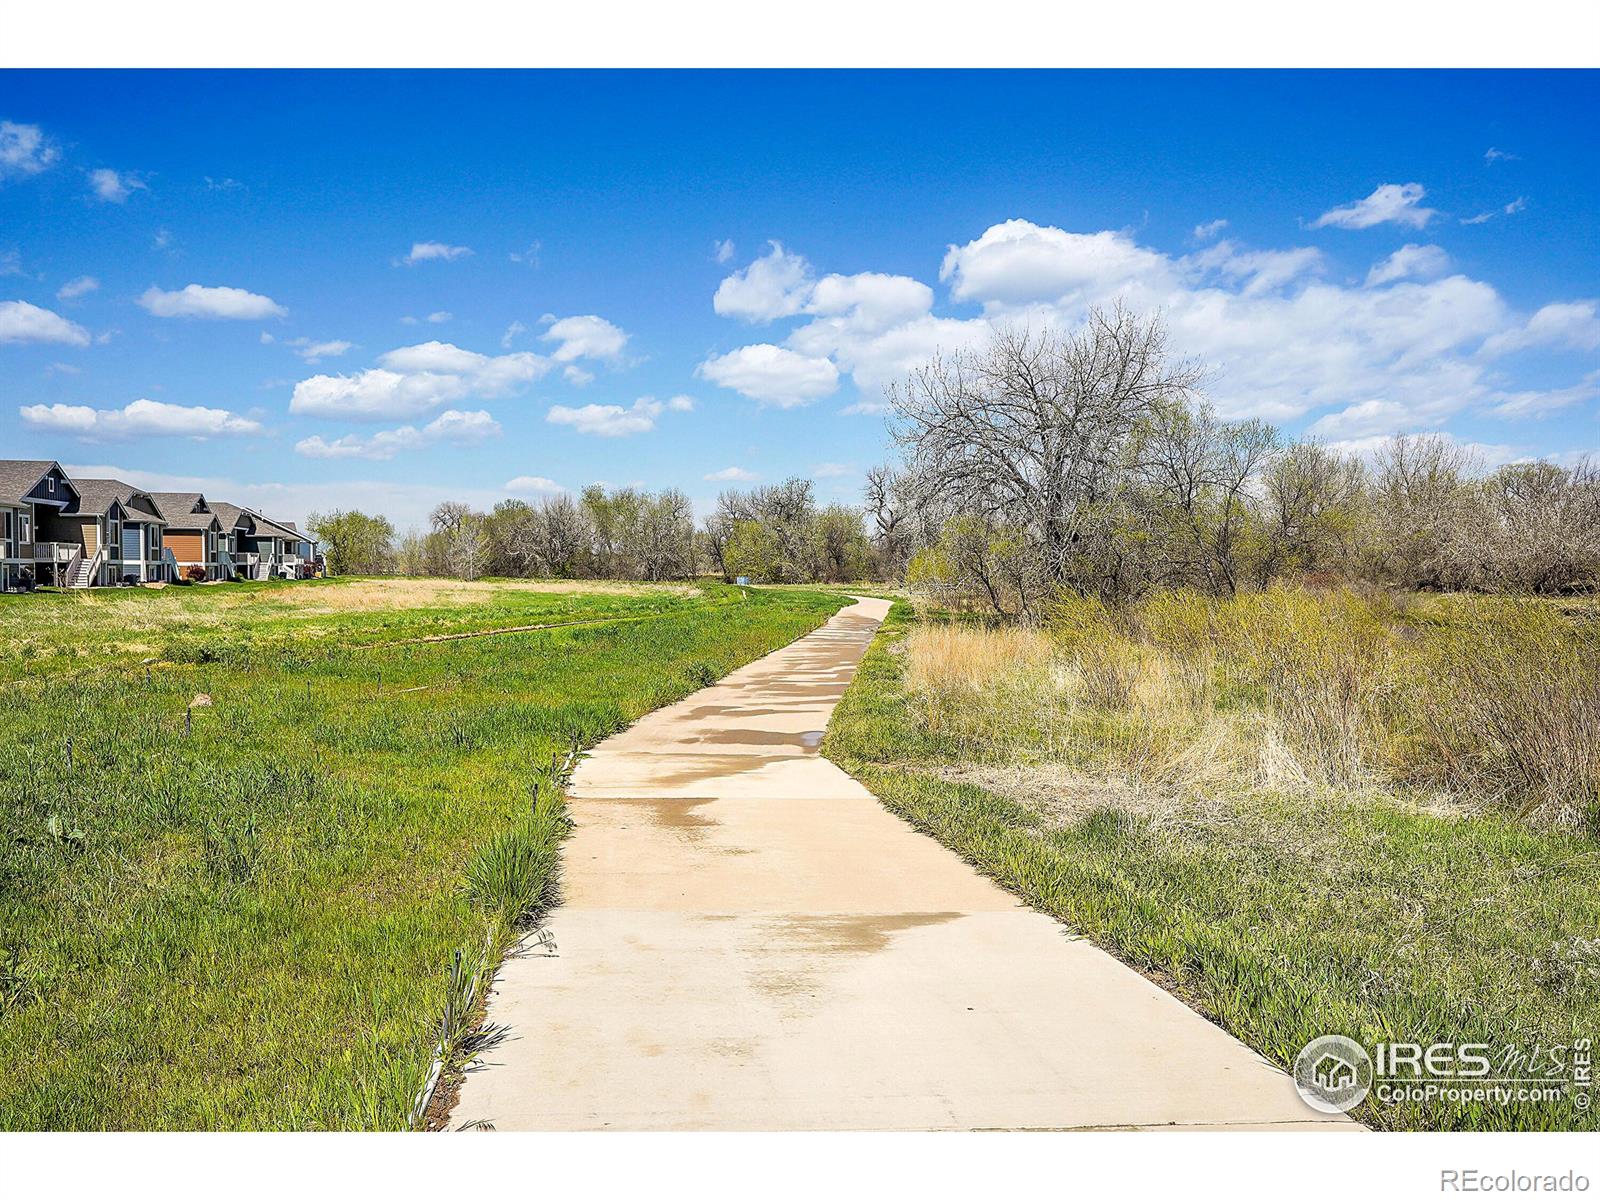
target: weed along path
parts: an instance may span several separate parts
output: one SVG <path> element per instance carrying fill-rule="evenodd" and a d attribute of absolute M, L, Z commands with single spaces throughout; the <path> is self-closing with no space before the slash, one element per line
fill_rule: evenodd
<path fill-rule="evenodd" d="M 683 1130 L 1081 1128 L 1203 1126 L 1359 1128 L 1312 1112 L 1283 1073 L 1143 977 L 992 884 L 956 856 L 896 818 L 816 748 L 889 603 L 863 598 L 819 629 L 603 742 L 576 772 L 569 801 L 576 828 L 565 848 L 564 901 L 548 922 L 555 944 L 506 961 L 491 995 L 486 1019 L 506 1032 L 468 1073 L 450 1123 L 453 1128 Z"/>

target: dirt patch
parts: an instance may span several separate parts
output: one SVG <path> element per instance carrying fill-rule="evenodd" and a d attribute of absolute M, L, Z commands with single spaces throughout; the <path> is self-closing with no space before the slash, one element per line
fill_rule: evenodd
<path fill-rule="evenodd" d="M 970 784 L 1017 803 L 1055 824 L 1072 823 L 1094 812 L 1109 808 L 1142 817 L 1153 818 L 1171 816 L 1185 806 L 1184 802 L 1155 788 L 1138 788 L 1116 781 L 1091 778 L 1060 765 L 999 765 L 965 764 L 936 767 L 926 772 L 949 782 Z"/>
<path fill-rule="evenodd" d="M 306 614 L 409 608 L 471 603 L 485 596 L 509 591 L 545 594 L 654 594 L 666 596 L 692 596 L 697 590 L 686 584 L 644 584 L 583 580 L 472 582 L 438 579 L 394 579 L 390 580 L 365 580 L 308 589 L 294 596 L 287 606 Z"/>

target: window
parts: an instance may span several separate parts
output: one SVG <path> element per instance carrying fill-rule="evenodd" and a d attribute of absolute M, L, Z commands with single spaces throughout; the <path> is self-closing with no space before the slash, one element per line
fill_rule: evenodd
<path fill-rule="evenodd" d="M 31 519 L 29 515 L 24 513 L 19 515 L 20 527 L 20 542 L 25 543 L 32 543 L 31 528 Z"/>
<path fill-rule="evenodd" d="M 47 478 L 47 492 L 54 495 L 56 481 L 53 475 L 49 475 Z"/>

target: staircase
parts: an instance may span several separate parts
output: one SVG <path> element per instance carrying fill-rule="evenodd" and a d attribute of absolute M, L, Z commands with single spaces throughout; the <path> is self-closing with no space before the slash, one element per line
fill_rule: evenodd
<path fill-rule="evenodd" d="M 87 588 L 93 585 L 105 557 L 105 550 L 101 549 L 90 559 L 84 558 L 81 554 L 74 557 L 69 565 L 65 585 L 70 588 Z"/>

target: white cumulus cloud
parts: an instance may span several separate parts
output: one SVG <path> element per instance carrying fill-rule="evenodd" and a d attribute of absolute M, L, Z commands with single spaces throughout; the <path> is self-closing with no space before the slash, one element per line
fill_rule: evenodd
<path fill-rule="evenodd" d="M 90 342 L 89 332 L 82 327 L 52 311 L 41 308 L 24 301 L 0 301 L 0 343 L 46 342 L 85 346 Z"/>
<path fill-rule="evenodd" d="M 754 344 L 708 359 L 696 367 L 696 374 L 713 383 L 765 404 L 786 408 L 804 405 L 834 392 L 838 387 L 839 370 L 828 358 L 810 356 L 772 344 Z"/>
<path fill-rule="evenodd" d="M 1481 350 L 1483 356 L 1492 357 L 1537 346 L 1549 346 L 1582 351 L 1600 350 L 1600 302 L 1587 300 L 1575 302 L 1561 302 L 1544 305 L 1519 326 L 1507 329 L 1486 340 Z"/>
<path fill-rule="evenodd" d="M 1346 206 L 1331 209 L 1312 222 L 1312 228 L 1333 227 L 1348 229 L 1363 229 L 1386 223 L 1392 223 L 1411 228 L 1424 228 L 1438 211 L 1420 206 L 1426 194 L 1424 187 L 1418 183 L 1397 184 L 1387 183 L 1379 186 L 1367 197 Z"/>
<path fill-rule="evenodd" d="M 1136 287 L 1163 288 L 1170 286 L 1173 265 L 1165 256 L 1140 246 L 1121 233 L 1106 231 L 1083 234 L 1016 219 L 989 227 L 979 238 L 962 246 L 949 246 L 939 276 L 949 285 L 953 300 L 975 300 L 988 305 L 1012 305 L 1033 302 L 1074 304 L 1111 291 Z"/>
<path fill-rule="evenodd" d="M 800 312 L 812 290 L 811 268 L 802 256 L 788 253 L 778 241 L 771 241 L 769 253 L 721 281 L 713 299 L 713 308 L 717 314 L 752 322 L 768 321 Z"/>
<path fill-rule="evenodd" d="M 96 409 L 91 407 L 62 404 L 24 406 L 18 410 L 24 422 L 32 427 L 72 435 L 87 441 L 112 440 L 136 437 L 183 437 L 201 440 L 214 437 L 250 435 L 261 432 L 262 424 L 227 410 L 200 406 L 185 406 L 140 398 L 120 409 Z"/>
<path fill-rule="evenodd" d="M 144 190 L 148 187 L 139 176 L 119 172 L 110 168 L 99 168 L 89 172 L 90 189 L 99 200 L 109 203 L 124 204 L 134 190 Z"/>
<path fill-rule="evenodd" d="M 436 444 L 473 445 L 500 434 L 501 427 L 488 412 L 448 410 L 421 428 L 407 425 L 393 430 L 384 430 L 365 437 L 353 433 L 329 442 L 320 436 L 307 437 L 296 444 L 296 452 L 306 457 L 325 459 L 360 459 L 376 461 L 388 460 L 403 452 L 423 449 Z"/>
<path fill-rule="evenodd" d="M 449 343 L 434 341 L 393 350 L 379 357 L 379 366 L 346 375 L 317 375 L 296 383 L 290 402 L 291 414 L 362 420 L 402 419 L 419 415 L 470 396 L 494 397 L 512 394 L 549 372 L 551 361 L 530 351 L 494 356 L 469 351 Z"/>
<path fill-rule="evenodd" d="M 746 469 L 736 466 L 730 466 L 704 475 L 703 480 L 710 482 L 751 482 L 758 479 L 759 475 Z"/>
<path fill-rule="evenodd" d="M 471 248 L 432 241 L 414 243 L 407 255 L 398 261 L 409 266 L 428 261 L 451 261 L 474 254 Z"/>
<path fill-rule="evenodd" d="M 1443 249 L 1436 245 L 1406 244 L 1370 269 L 1365 281 L 1368 288 L 1408 278 L 1433 278 L 1443 274 L 1449 267 L 1449 257 Z"/>
<path fill-rule="evenodd" d="M 546 477 L 534 475 L 519 475 L 507 481 L 504 488 L 508 493 L 526 495 L 557 495 L 569 491 L 565 487 Z"/>
<path fill-rule="evenodd" d="M 579 433 L 604 437 L 620 437 L 649 432 L 654 429 L 658 418 L 666 411 L 690 411 L 694 403 L 687 397 L 677 396 L 663 403 L 648 395 L 637 399 L 631 406 L 591 404 L 578 407 L 555 405 L 547 413 L 547 422 L 571 427 Z"/>
<path fill-rule="evenodd" d="M 156 317 L 255 320 L 286 316 L 287 310 L 268 297 L 235 287 L 221 286 L 205 286 L 192 283 L 177 291 L 165 291 L 153 286 L 140 296 L 139 305 Z"/>
<path fill-rule="evenodd" d="M 315 363 L 325 358 L 341 356 L 354 347 L 352 342 L 338 339 L 319 341 L 304 337 L 297 337 L 284 343 L 293 348 L 298 355 L 308 363 Z M 263 342 L 271 341 L 270 335 L 263 333 Z"/>
<path fill-rule="evenodd" d="M 809 316 L 778 345 L 747 347 L 700 365 L 700 376 L 770 402 L 832 392 L 835 373 L 849 373 L 861 393 L 840 414 L 876 415 L 886 411 L 880 385 L 903 376 L 937 352 L 946 354 L 987 341 L 996 322 L 1069 329 L 1081 322 L 1089 307 L 1124 303 L 1135 311 L 1163 313 L 1174 353 L 1194 357 L 1208 367 L 1208 395 L 1225 417 L 1323 421 L 1318 433 L 1353 439 L 1407 429 L 1438 428 L 1466 411 L 1493 417 L 1581 404 L 1585 385 L 1519 389 L 1496 368 L 1495 357 L 1529 345 L 1584 350 L 1600 343 L 1594 300 L 1571 300 L 1545 306 L 1531 316 L 1515 311 L 1491 284 L 1455 272 L 1437 246 L 1407 244 L 1354 284 L 1331 281 L 1322 255 L 1314 247 L 1250 248 L 1224 240 L 1187 255 L 1168 254 L 1141 244 L 1126 231 L 1073 232 L 1014 218 L 947 249 L 941 274 L 952 300 L 979 306 L 980 317 L 937 316 L 914 289 L 901 283 L 882 291 L 894 304 L 834 304 L 820 283 L 813 283 L 790 316 Z M 870 273 L 831 285 L 839 296 L 878 294 Z"/>
<path fill-rule="evenodd" d="M 540 337 L 543 341 L 557 343 L 551 356 L 557 363 L 571 363 L 581 359 L 613 361 L 620 357 L 630 336 L 610 321 L 593 314 L 560 318 L 548 314 L 543 319 L 548 327 Z"/>
<path fill-rule="evenodd" d="M 56 293 L 57 298 L 65 301 L 79 298 L 98 289 L 100 285 L 98 279 L 84 274 L 62 285 Z"/>
<path fill-rule="evenodd" d="M 0 180 L 13 176 L 31 175 L 43 171 L 59 159 L 59 150 L 45 136 L 40 126 L 0 120 Z"/>

